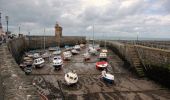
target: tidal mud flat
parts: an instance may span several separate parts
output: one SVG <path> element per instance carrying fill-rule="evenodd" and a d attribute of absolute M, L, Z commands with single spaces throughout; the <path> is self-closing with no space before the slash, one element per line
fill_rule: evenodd
<path fill-rule="evenodd" d="M 114 84 L 110 84 L 105 82 L 101 79 L 101 71 L 96 69 L 95 64 L 98 59 L 98 56 L 92 56 L 90 61 L 84 62 L 82 55 L 82 54 L 86 52 L 86 49 L 81 49 L 80 54 L 76 55 L 72 57 L 71 61 L 64 61 L 64 66 L 60 69 L 62 70 L 54 70 L 50 59 L 44 62 L 46 62 L 44 67 L 39 69 L 33 68 L 32 74 L 28 75 L 28 80 L 36 83 L 35 87 L 37 88 L 37 91 L 41 92 L 48 97 L 49 100 L 63 99 L 72 100 L 126 100 L 153 100 L 158 99 L 169 100 L 170 98 L 170 92 L 164 88 L 150 80 L 146 78 L 139 78 L 129 72 L 128 67 L 115 53 L 110 50 L 109 49 L 108 56 L 108 60 L 110 65 L 108 68 L 109 73 L 112 73 L 115 77 L 115 82 Z M 72 86 L 67 86 L 64 80 L 64 76 L 66 72 L 67 72 L 71 70 L 76 70 L 76 74 L 77 73 L 79 78 L 78 83 Z"/>

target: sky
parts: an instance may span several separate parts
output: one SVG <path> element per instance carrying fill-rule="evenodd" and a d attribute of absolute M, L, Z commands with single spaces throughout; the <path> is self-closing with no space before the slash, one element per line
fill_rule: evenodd
<path fill-rule="evenodd" d="M 45 29 L 45 35 L 54 35 L 54 27 L 57 22 L 63 27 L 63 35 L 92 36 L 94 28 L 94 35 L 102 37 L 138 37 L 136 36 L 147 38 L 170 38 L 170 0 L 0 0 L 0 10 L 2 14 L 2 21 L 4 30 L 6 30 L 6 25 L 5 16 L 9 15 L 9 30 L 13 33 L 18 34 L 19 26 L 21 27 L 21 33 L 26 34 L 30 31 L 31 35 L 44 35 L 44 27 Z"/>

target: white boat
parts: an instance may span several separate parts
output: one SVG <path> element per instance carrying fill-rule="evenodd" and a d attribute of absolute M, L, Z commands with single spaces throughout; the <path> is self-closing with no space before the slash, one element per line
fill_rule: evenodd
<path fill-rule="evenodd" d="M 47 50 L 52 51 L 56 51 L 56 48 L 55 47 L 51 47 Z"/>
<path fill-rule="evenodd" d="M 95 44 L 97 45 L 94 45 L 94 47 L 97 51 L 101 51 L 99 50 L 101 49 L 99 44 Z"/>
<path fill-rule="evenodd" d="M 75 49 L 74 49 L 72 50 L 71 51 L 71 52 L 73 55 L 81 53 L 77 50 Z"/>
<path fill-rule="evenodd" d="M 80 47 L 83 48 L 86 46 L 84 44 L 80 44 Z"/>
<path fill-rule="evenodd" d="M 43 59 L 44 58 L 49 58 L 51 55 L 47 52 L 46 52 L 41 55 Z"/>
<path fill-rule="evenodd" d="M 74 72 L 76 71 L 72 71 L 65 74 L 65 80 L 67 84 L 68 85 L 72 85 L 77 83 L 78 81 L 78 75 Z"/>
<path fill-rule="evenodd" d="M 102 51 L 100 52 L 107 53 L 108 53 L 108 50 L 106 49 L 102 49 Z"/>
<path fill-rule="evenodd" d="M 99 57 L 100 61 L 105 60 L 103 61 L 107 61 L 107 53 L 103 53 L 103 52 L 99 54 Z"/>
<path fill-rule="evenodd" d="M 71 46 L 65 45 L 65 50 L 71 50 L 73 48 Z"/>
<path fill-rule="evenodd" d="M 38 59 L 34 59 L 33 65 L 38 68 L 40 68 L 44 66 L 45 60 L 42 58 L 36 58 Z"/>
<path fill-rule="evenodd" d="M 63 65 L 63 61 L 61 57 L 62 56 L 55 56 L 53 59 L 53 67 L 56 69 L 60 69 Z"/>
<path fill-rule="evenodd" d="M 33 54 L 31 53 L 25 53 L 26 57 L 28 57 L 33 58 Z"/>
<path fill-rule="evenodd" d="M 41 58 L 40 57 L 39 53 L 34 53 L 33 56 L 35 59 L 37 58 Z"/>
<path fill-rule="evenodd" d="M 65 51 L 67 52 L 63 52 L 63 59 L 66 60 L 70 60 L 72 56 L 71 52 L 69 51 Z"/>
<path fill-rule="evenodd" d="M 102 79 L 107 82 L 109 83 L 113 83 L 114 81 L 114 75 L 107 73 L 106 72 L 104 69 L 102 72 Z"/>
<path fill-rule="evenodd" d="M 75 44 L 74 49 L 79 50 L 80 50 L 80 45 L 76 45 Z"/>
<path fill-rule="evenodd" d="M 89 47 L 89 50 L 88 50 L 90 54 L 95 55 L 97 55 L 97 50 L 95 48 L 91 47 Z"/>
<path fill-rule="evenodd" d="M 58 52 L 57 50 L 53 52 L 53 55 L 60 55 L 61 53 L 60 49 Z"/>
<path fill-rule="evenodd" d="M 85 62 L 87 60 L 90 60 L 90 55 L 87 51 L 87 53 L 83 54 Z"/>

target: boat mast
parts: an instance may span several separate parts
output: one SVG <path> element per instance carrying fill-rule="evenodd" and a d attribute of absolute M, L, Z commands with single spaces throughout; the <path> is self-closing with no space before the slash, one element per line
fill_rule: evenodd
<path fill-rule="evenodd" d="M 44 51 L 45 49 L 45 27 L 44 29 Z"/>
<path fill-rule="evenodd" d="M 94 24 L 93 26 L 93 49 L 94 47 Z"/>

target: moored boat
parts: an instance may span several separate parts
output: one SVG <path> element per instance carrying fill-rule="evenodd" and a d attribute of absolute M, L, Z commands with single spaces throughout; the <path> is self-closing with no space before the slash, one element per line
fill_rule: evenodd
<path fill-rule="evenodd" d="M 100 62 L 96 62 L 96 69 L 100 69 L 99 70 L 101 69 L 102 70 L 107 68 L 108 66 L 108 62 L 104 61 L 98 61 Z"/>
<path fill-rule="evenodd" d="M 73 55 L 81 53 L 75 49 L 74 49 L 72 50 L 71 51 L 71 52 Z"/>
<path fill-rule="evenodd" d="M 102 72 L 102 79 L 105 81 L 109 83 L 113 83 L 114 81 L 114 75 L 110 74 L 111 73 L 106 73 L 106 71 L 104 69 Z"/>
<path fill-rule="evenodd" d="M 40 58 L 40 54 L 38 53 L 34 53 L 33 56 L 34 59 L 39 58 Z"/>
<path fill-rule="evenodd" d="M 95 55 L 97 55 L 97 50 L 95 48 L 91 47 L 89 47 L 89 50 L 88 50 L 90 54 Z"/>
<path fill-rule="evenodd" d="M 39 68 L 43 67 L 45 62 L 43 58 L 36 58 L 38 59 L 34 59 L 33 65 L 37 68 Z"/>
<path fill-rule="evenodd" d="M 72 85 L 77 83 L 78 81 L 78 76 L 76 72 L 74 71 L 72 71 L 65 74 L 65 80 L 67 84 L 68 85 Z"/>
<path fill-rule="evenodd" d="M 103 53 L 103 52 L 99 54 L 99 60 L 102 61 L 102 60 L 107 61 L 107 53 Z"/>
<path fill-rule="evenodd" d="M 80 45 L 76 45 L 75 44 L 74 49 L 79 50 L 80 50 Z"/>
<path fill-rule="evenodd" d="M 67 52 L 63 52 L 63 59 L 66 60 L 70 60 L 72 56 L 71 52 L 69 51 L 65 51 Z"/>
<path fill-rule="evenodd" d="M 61 56 L 55 56 L 53 59 L 53 67 L 58 70 L 59 69 L 63 66 L 63 62 Z"/>
<path fill-rule="evenodd" d="M 87 61 L 85 60 L 90 60 L 90 55 L 87 51 L 87 53 L 83 54 L 84 60 Z"/>

